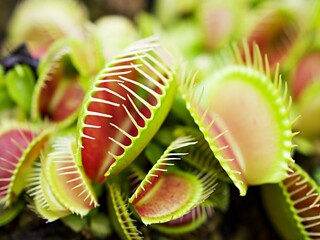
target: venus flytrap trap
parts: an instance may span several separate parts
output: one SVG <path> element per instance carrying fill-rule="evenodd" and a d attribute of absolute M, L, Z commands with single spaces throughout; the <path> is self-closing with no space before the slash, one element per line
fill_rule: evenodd
<path fill-rule="evenodd" d="M 51 148 L 47 153 L 42 154 L 39 165 L 35 166 L 33 174 L 30 175 L 29 180 L 29 188 L 27 192 L 34 200 L 33 208 L 45 219 L 52 221 L 72 213 L 82 216 L 87 215 L 90 210 L 98 205 L 95 193 L 88 178 L 86 176 L 82 168 L 76 164 L 76 141 L 74 136 L 65 136 L 61 137 L 54 137 Z"/>
<path fill-rule="evenodd" d="M 83 216 L 87 214 L 94 207 L 98 206 L 95 194 L 90 184 L 89 180 L 86 176 L 83 169 L 76 164 L 75 154 L 76 152 L 76 140 L 74 136 L 57 138 L 53 144 L 53 151 L 47 156 L 44 170 L 46 173 L 49 184 L 57 198 L 61 200 L 62 204 L 73 213 Z"/>
<path fill-rule="evenodd" d="M 150 227 L 155 229 L 160 232 L 167 234 L 176 234 L 174 235 L 182 234 L 186 234 L 201 230 L 201 227 L 205 227 L 205 223 L 211 218 L 217 216 L 217 212 L 225 212 L 228 207 L 230 194 L 228 184 L 224 183 L 220 181 L 216 180 L 215 189 L 213 193 L 204 201 L 192 209 L 187 213 L 181 217 L 164 223 L 156 224 L 151 224 Z"/>
<path fill-rule="evenodd" d="M 297 164 L 290 165 L 291 170 L 287 178 L 277 184 L 267 184 L 262 187 L 262 193 L 264 202 L 269 215 L 274 224 L 277 229 L 285 239 L 319 239 L 320 235 L 320 217 L 319 213 L 320 207 L 320 193 L 319 186 L 310 176 L 310 175 Z"/>
<path fill-rule="evenodd" d="M 169 111 L 175 95 L 177 86 L 174 80 L 175 72 L 172 56 L 161 45 L 157 39 L 149 38 L 137 42 L 109 63 L 98 75 L 87 93 L 82 105 L 78 121 L 78 163 L 82 165 L 88 177 L 95 182 L 101 183 L 107 178 L 117 175 L 120 171 L 130 164 L 147 144 L 159 128 Z"/>
<path fill-rule="evenodd" d="M 129 175 L 130 189 L 134 190 L 129 201 L 135 209 L 136 217 L 141 219 L 144 224 L 150 224 L 150 227 L 160 232 L 167 234 L 187 234 L 197 229 L 207 221 L 213 214 L 214 209 L 225 210 L 228 203 L 228 187 L 217 179 L 217 173 L 208 172 L 198 166 L 191 163 L 191 159 L 196 162 L 202 163 L 216 159 L 207 159 L 208 154 L 205 154 L 207 150 L 211 151 L 209 147 L 202 143 L 199 144 L 195 139 L 184 134 L 198 131 L 183 131 L 182 133 L 180 128 L 179 137 L 170 144 L 156 162 L 152 159 L 148 159 L 153 166 L 148 173 L 144 172 L 146 166 L 139 161 L 134 163 L 131 167 L 132 174 Z M 173 186 L 180 181 L 178 190 Z M 202 153 L 194 154 L 197 148 Z M 201 140 L 201 135 L 196 138 Z M 188 161 L 185 160 L 188 155 Z M 210 166 L 209 162 L 206 166 Z M 189 195 L 192 191 L 192 196 Z M 189 204 L 192 203 L 196 205 Z"/>
<path fill-rule="evenodd" d="M 180 217 L 163 223 L 159 223 L 151 224 L 150 227 L 166 234 L 187 234 L 196 230 L 201 229 L 200 227 L 213 216 L 216 210 L 224 212 L 227 208 L 229 203 L 230 190 L 228 185 L 230 182 L 228 178 L 225 174 L 218 161 L 214 156 L 209 146 L 205 140 L 202 134 L 198 129 L 189 127 L 179 127 L 173 132 L 178 136 L 185 138 L 185 136 L 192 136 L 194 143 L 183 147 L 183 153 L 179 150 L 181 161 L 175 161 L 175 168 L 189 173 L 194 176 L 189 178 L 198 177 L 199 180 L 201 175 L 207 180 L 202 182 L 203 186 L 202 187 L 207 189 L 209 195 L 202 195 L 203 199 L 194 207 L 186 213 Z M 169 171 L 172 166 L 169 165 L 166 170 Z M 158 161 L 162 161 L 160 157 Z M 154 163 L 154 168 L 157 163 Z"/>
<path fill-rule="evenodd" d="M 206 222 L 210 219 L 217 217 L 217 212 L 220 211 L 225 212 L 228 206 L 229 199 L 228 188 L 224 183 L 218 182 L 213 193 L 203 202 L 199 205 L 194 208 L 189 212 L 183 216 L 175 220 L 170 221 L 165 223 L 150 225 L 158 231 L 168 234 L 176 234 L 174 235 L 183 234 L 189 234 L 195 232 L 200 231 L 206 227 Z"/>
<path fill-rule="evenodd" d="M 246 51 L 245 60 L 242 59 L 239 49 L 235 46 L 229 65 L 226 61 L 221 69 L 217 69 L 214 75 L 202 82 L 195 88 L 195 78 L 184 76 L 182 80 L 181 93 L 186 102 L 188 108 L 221 165 L 239 190 L 242 196 L 246 194 L 248 185 L 256 185 L 273 182 L 279 182 L 287 176 L 288 167 L 293 161 L 291 157 L 292 141 L 294 134 L 291 129 L 292 123 L 289 116 L 291 99 L 287 100 L 287 87 L 283 88 L 281 78 L 276 71 L 274 79 L 271 78 L 267 60 L 263 61 L 259 51 L 256 46 L 253 57 Z"/>
<path fill-rule="evenodd" d="M 36 162 L 33 166 L 32 170 L 29 175 L 27 181 L 28 181 L 26 194 L 31 198 L 31 200 L 29 205 L 29 209 L 33 210 L 38 216 L 44 219 L 48 222 L 51 222 L 63 217 L 67 216 L 71 214 L 71 212 L 63 206 L 59 200 L 57 200 L 52 191 L 54 191 L 50 187 L 44 171 L 42 169 L 43 164 L 40 162 Z"/>
<path fill-rule="evenodd" d="M 130 240 L 133 239 L 143 239 L 142 234 L 137 228 L 135 224 L 136 220 L 131 217 L 132 213 L 129 209 L 129 205 L 125 198 L 121 188 L 121 184 L 118 182 L 114 182 L 110 183 L 107 183 L 108 191 L 108 202 L 109 210 L 111 214 L 113 222 L 117 232 L 118 232 L 121 239 L 126 239 Z"/>
<path fill-rule="evenodd" d="M 213 207 L 210 205 L 206 205 L 206 201 L 198 206 L 194 207 L 191 211 L 181 217 L 180 218 L 163 223 L 159 224 L 155 224 L 151 225 L 151 227 L 162 233 L 173 235 L 186 234 L 200 228 L 200 226 L 204 224 L 208 219 L 210 217 L 213 215 Z"/>
<path fill-rule="evenodd" d="M 31 114 L 33 119 L 36 120 L 46 119 L 53 123 L 57 123 L 62 128 L 71 124 L 76 121 L 81 104 L 85 94 L 85 91 L 90 81 L 90 74 L 92 71 L 89 65 L 86 61 L 87 55 L 85 42 L 72 39 L 61 39 L 51 46 L 46 54 L 42 59 L 38 68 L 39 76 L 32 98 L 31 109 Z"/>
<path fill-rule="evenodd" d="M 33 163 L 38 156 L 42 148 L 46 143 L 51 133 L 50 129 L 42 130 L 30 124 L 26 124 L 15 122 L 3 122 L 1 123 L 0 140 L 1 145 L 0 156 L 0 203 L 6 206 L 10 206 L 12 202 L 14 202 L 21 192 L 25 189 L 26 185 L 25 179 L 30 171 Z"/>
<path fill-rule="evenodd" d="M 173 141 L 153 167 L 149 171 L 138 187 L 130 198 L 129 201 L 134 207 L 144 224 L 162 223 L 177 219 L 183 216 L 199 205 L 214 191 L 215 183 L 215 177 L 209 174 L 191 172 L 183 171 L 173 167 L 175 161 L 179 160 L 181 156 L 188 154 L 180 151 L 176 152 L 174 151 L 196 143 L 189 137 L 182 137 Z"/>

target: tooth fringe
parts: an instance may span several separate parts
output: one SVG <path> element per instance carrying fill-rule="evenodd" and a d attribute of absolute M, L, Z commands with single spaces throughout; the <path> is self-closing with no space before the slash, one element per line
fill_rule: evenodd
<path fill-rule="evenodd" d="M 122 104 L 122 106 L 126 112 L 129 118 L 133 124 L 136 128 L 136 129 L 140 129 L 140 127 L 135 119 L 130 112 L 126 106 L 127 105 Z"/>
<path fill-rule="evenodd" d="M 97 129 L 101 128 L 101 126 L 89 124 L 83 123 L 84 128 L 92 128 Z"/>
<path fill-rule="evenodd" d="M 145 90 L 149 93 L 154 97 L 157 99 L 161 96 L 161 95 L 156 92 L 147 86 L 131 79 L 121 76 L 119 76 L 119 78 L 126 82 L 128 82 L 140 87 L 141 88 Z M 124 85 L 121 83 L 119 83 L 119 85 Z"/>
<path fill-rule="evenodd" d="M 85 134 L 82 132 L 81 134 L 82 138 L 86 138 L 91 140 L 95 140 L 95 138 Z"/>
<path fill-rule="evenodd" d="M 117 107 L 121 106 L 119 105 L 121 104 L 110 101 L 98 98 L 92 97 L 90 98 L 91 102 L 102 103 L 107 105 L 111 105 Z"/>
<path fill-rule="evenodd" d="M 7 158 L 0 157 L 0 161 L 2 161 L 14 167 L 16 167 L 17 163 L 13 163 L 13 162 L 6 159 Z"/>
<path fill-rule="evenodd" d="M 108 68 L 106 69 L 98 76 L 97 83 L 108 82 L 116 82 L 120 80 L 116 79 L 109 79 L 109 77 L 117 76 L 122 75 L 126 75 L 131 73 L 132 71 L 132 70 L 116 72 L 111 71 L 110 73 L 110 68 Z"/>
<path fill-rule="evenodd" d="M 4 170 L 2 171 L 12 174 L 14 173 L 15 169 L 8 169 L 0 166 L 0 170 Z"/>
<path fill-rule="evenodd" d="M 122 96 L 116 92 L 111 90 L 112 89 L 101 87 L 94 87 L 93 93 L 94 92 L 99 92 L 97 91 L 103 92 L 103 91 L 113 95 L 125 101 L 126 99 Z M 119 82 L 121 82 L 120 80 Z"/>
<path fill-rule="evenodd" d="M 12 138 L 10 138 L 10 140 L 22 153 L 24 151 L 25 147 L 23 146 L 18 142 L 17 141 L 16 139 Z"/>
<path fill-rule="evenodd" d="M 152 72 L 156 74 L 156 76 L 160 78 L 163 81 L 164 85 L 163 85 L 157 81 L 153 81 L 155 80 L 152 78 L 148 78 L 152 83 L 161 89 L 164 87 L 162 86 L 168 86 L 168 78 L 171 78 L 172 74 L 172 69 L 169 69 L 165 66 L 159 61 L 149 54 L 147 54 L 146 57 L 153 63 L 161 69 L 168 77 L 166 77 L 162 74 L 146 60 L 142 58 L 141 60 L 143 64 L 149 68 Z"/>
<path fill-rule="evenodd" d="M 108 139 L 109 139 L 121 148 L 123 149 L 127 148 L 127 146 L 118 141 L 111 137 L 108 137 Z"/>
<path fill-rule="evenodd" d="M 130 70 L 136 67 L 139 67 L 143 65 L 141 64 L 128 64 L 130 65 L 126 65 L 114 66 L 110 67 L 105 70 L 105 72 L 116 72 L 120 70 L 125 70 L 130 69 Z M 106 77 L 110 75 L 106 74 Z"/>
<path fill-rule="evenodd" d="M 161 177 L 162 174 L 168 171 L 169 170 L 165 167 L 174 166 L 174 162 L 169 162 L 169 163 L 166 161 L 179 161 L 182 159 L 178 156 L 183 156 L 187 154 L 188 153 L 181 152 L 177 152 L 173 153 L 172 151 L 193 145 L 197 143 L 192 137 L 188 136 L 184 136 L 184 137 L 177 138 L 176 140 L 171 143 L 162 155 L 158 160 L 156 164 L 152 167 L 144 179 L 140 184 L 133 195 L 137 199 L 141 191 L 141 188 L 144 192 L 145 190 L 145 186 L 152 183 L 151 178 L 157 178 Z M 132 196 L 129 201 L 133 201 L 133 200 Z M 175 157 L 170 157 L 173 156 Z"/>
<path fill-rule="evenodd" d="M 252 66 L 252 59 L 250 55 L 250 50 L 248 44 L 247 45 L 244 39 L 243 44 L 244 54 L 245 62 L 247 66 Z"/>
<path fill-rule="evenodd" d="M 141 52 L 133 54 L 132 55 L 132 51 L 130 54 L 127 54 L 123 57 L 118 58 L 114 61 L 111 63 L 117 64 L 129 62 L 132 62 L 139 59 L 140 60 L 141 58 L 145 58 L 147 54 L 146 53 L 142 53 L 141 55 Z M 151 50 L 150 48 L 149 50 Z"/>
<path fill-rule="evenodd" d="M 110 122 L 109 124 L 113 127 L 115 128 L 128 138 L 131 139 L 132 139 L 135 137 L 129 134 L 129 133 L 121 128 L 115 124 Z"/>
<path fill-rule="evenodd" d="M 132 90 L 128 87 L 125 85 L 120 83 L 119 85 L 125 89 L 130 93 L 137 99 L 145 106 L 149 109 L 153 108 L 153 106 L 148 102 Z"/>
<path fill-rule="evenodd" d="M 112 118 L 112 115 L 108 114 L 104 114 L 104 113 L 97 112 L 86 110 L 86 115 L 90 116 L 94 116 L 106 118 Z"/>

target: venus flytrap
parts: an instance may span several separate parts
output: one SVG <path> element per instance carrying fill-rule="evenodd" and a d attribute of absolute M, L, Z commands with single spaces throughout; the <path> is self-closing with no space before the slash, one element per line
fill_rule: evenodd
<path fill-rule="evenodd" d="M 156 163 L 154 164 L 130 198 L 129 201 L 133 206 L 144 224 L 164 223 L 181 217 L 186 214 L 199 205 L 214 191 L 215 183 L 215 177 L 211 176 L 211 175 L 199 172 L 198 173 L 185 171 L 173 167 L 175 161 L 180 160 L 180 157 L 188 153 L 181 152 L 178 149 L 186 147 L 196 143 L 189 137 L 180 137 L 171 143 L 171 144 Z"/>
<path fill-rule="evenodd" d="M 135 223 L 137 221 L 131 217 L 132 213 L 129 209 L 129 205 L 125 198 L 121 188 L 121 184 L 118 182 L 107 183 L 108 191 L 108 204 L 109 210 L 111 214 L 114 225 L 121 239 L 128 240 L 139 239 L 143 239 L 142 233 L 138 230 Z"/>
<path fill-rule="evenodd" d="M 125 51 L 109 62 L 96 78 L 89 89 L 83 102 L 78 120 L 78 163 L 82 165 L 88 177 L 95 182 L 101 183 L 109 177 L 115 176 L 134 160 L 147 144 L 159 128 L 169 111 L 176 92 L 175 74 L 174 63 L 172 57 L 156 38 L 148 38 L 134 43 Z"/>
<path fill-rule="evenodd" d="M 76 141 L 74 136 L 65 136 L 61 137 L 54 137 L 51 148 L 47 153 L 42 155 L 39 167 L 35 166 L 33 174 L 29 178 L 29 185 L 28 194 L 35 200 L 33 207 L 43 218 L 52 221 L 72 213 L 84 216 L 93 208 L 98 206 L 96 195 L 89 180 L 86 176 L 83 169 L 76 164 L 76 159 L 75 155 L 76 149 Z"/>
<path fill-rule="evenodd" d="M 160 232 L 162 232 L 169 235 L 176 235 L 189 233 L 197 229 L 207 221 L 209 217 L 213 216 L 213 207 L 209 205 L 207 207 L 206 202 L 204 202 L 198 206 L 194 207 L 191 211 L 181 217 L 177 219 L 166 222 L 167 223 L 155 224 L 154 224 L 150 226 Z"/>
<path fill-rule="evenodd" d="M 1 147 L 0 152 L 0 203 L 9 206 L 19 195 L 26 187 L 25 179 L 30 171 L 33 163 L 38 156 L 41 150 L 46 143 L 51 133 L 50 129 L 46 130 L 42 130 L 30 124 L 26 124 L 15 122 L 3 122 L 1 123 L 0 140 Z"/>
<path fill-rule="evenodd" d="M 225 175 L 217 159 L 215 159 L 213 153 L 199 130 L 188 127 L 184 128 L 179 127 L 174 131 L 174 135 L 183 136 L 190 135 L 196 143 L 184 147 L 183 151 L 189 154 L 181 154 L 179 164 L 175 164 L 176 167 L 181 170 L 186 170 L 194 175 L 198 175 L 195 172 L 200 171 L 209 179 L 202 185 L 207 188 L 206 184 L 210 185 L 214 184 L 214 191 L 205 200 L 185 214 L 177 219 L 158 224 L 151 224 L 150 226 L 160 232 L 163 232 L 167 234 L 184 234 L 192 232 L 198 229 L 205 224 L 206 221 L 213 216 L 215 211 L 224 211 L 227 209 L 229 202 L 230 190 L 228 185 L 230 180 Z M 170 171 L 169 167 L 167 171 Z M 222 182 L 227 181 L 228 183 Z"/>
<path fill-rule="evenodd" d="M 36 162 L 33 166 L 32 170 L 29 175 L 27 180 L 28 184 L 27 185 L 27 189 L 26 193 L 32 200 L 29 205 L 29 209 L 33 211 L 40 217 L 44 219 L 48 222 L 51 222 L 69 215 L 72 213 L 63 206 L 61 202 L 54 196 L 53 189 L 50 187 L 44 171 L 42 169 L 43 164 L 40 162 Z"/>
<path fill-rule="evenodd" d="M 98 205 L 95 193 L 91 186 L 89 179 L 85 175 L 84 170 L 80 167 L 76 165 L 75 152 L 76 154 L 76 141 L 75 137 L 62 137 L 56 139 L 53 145 L 53 151 L 47 156 L 44 170 L 46 174 L 50 187 L 54 189 L 54 193 L 61 201 L 63 205 L 73 213 L 79 214 L 81 216 L 86 215 L 90 210 Z"/>
<path fill-rule="evenodd" d="M 277 184 L 269 184 L 262 186 L 262 195 L 268 213 L 276 228 L 285 239 L 319 239 L 320 235 L 320 217 L 319 213 L 320 207 L 320 192 L 319 187 L 315 181 L 310 176 L 310 175 L 297 164 L 292 164 L 290 167 L 291 170 L 287 178 Z"/>
<path fill-rule="evenodd" d="M 89 85 L 92 69 L 85 59 L 87 58 L 87 47 L 83 41 L 71 39 L 61 39 L 51 46 L 46 54 L 42 59 L 38 68 L 39 76 L 32 98 L 31 109 L 31 115 L 32 119 L 37 120 L 46 119 L 53 123 L 55 123 L 62 128 L 67 126 L 76 121 L 85 92 L 87 85 Z"/>
<path fill-rule="evenodd" d="M 320 58 L 317 45 L 320 3 L 307 4 L 303 1 L 241 1 L 241 3 L 208 1 L 159 1 L 155 3 L 156 15 L 140 15 L 137 29 L 128 21 L 120 17 L 102 18 L 93 24 L 89 23 L 87 12 L 79 2 L 58 0 L 24 0 L 18 7 L 11 20 L 5 47 L 13 48 L 24 42 L 32 54 L 23 47 L 13 51 L 8 58 L 0 59 L 0 116 L 5 119 L 10 115 L 10 123 L 0 124 L 0 226 L 12 220 L 25 205 L 20 196 L 25 190 L 31 209 L 48 222 L 60 219 L 80 234 L 92 232 L 94 236 L 106 237 L 113 236 L 109 221 L 122 239 L 140 239 L 162 234 L 175 238 L 207 228 L 224 214 L 230 203 L 230 184 L 234 183 L 243 197 L 250 185 L 261 185 L 266 208 L 285 239 L 320 239 L 319 207 L 320 201 L 318 186 L 304 170 L 292 161 L 294 130 L 301 130 L 301 139 L 314 143 L 318 142 L 319 90 L 317 62 Z M 200 72 L 196 75 L 178 68 L 178 63 L 162 44 L 163 40 L 175 44 L 185 58 Z M 246 37 L 249 43 L 217 57 L 214 51 L 224 47 L 229 41 Z M 142 35 L 159 34 L 165 38 L 161 41 L 155 37 L 139 40 L 119 54 L 119 50 L 138 38 L 139 30 Z M 286 79 L 290 79 L 288 88 L 279 74 L 278 61 Z M 293 122 L 291 116 L 302 114 L 300 121 Z M 45 126 L 36 125 L 37 121 L 49 123 Z M 29 123 L 13 122 L 13 117 Z M 310 155 L 317 152 L 315 143 Z M 293 94 L 293 110 L 291 104 L 290 93 Z M 249 17 L 250 27 L 243 16 Z M 8 109 L 14 113 L 7 114 Z"/>
<path fill-rule="evenodd" d="M 181 95 L 185 100 L 188 108 L 195 121 L 198 125 L 213 152 L 223 168 L 240 191 L 240 195 L 245 195 L 249 185 L 257 185 L 270 182 L 279 182 L 287 176 L 288 167 L 293 161 L 291 157 L 292 141 L 294 134 L 291 129 L 292 123 L 290 119 L 290 103 L 287 99 L 287 87 L 283 88 L 281 78 L 276 71 L 274 78 L 271 78 L 267 60 L 263 61 L 257 46 L 252 58 L 248 50 L 243 61 L 240 52 L 236 46 L 230 60 L 224 64 L 221 68 L 216 70 L 215 74 L 202 82 L 195 88 L 195 79 L 191 77 L 182 77 Z"/>
<path fill-rule="evenodd" d="M 217 181 L 214 192 L 203 202 L 194 208 L 189 212 L 181 217 L 180 218 L 163 223 L 159 224 L 151 224 L 150 227 L 155 229 L 160 232 L 168 234 L 172 234 L 176 235 L 181 234 L 186 234 L 194 232 L 200 229 L 201 231 L 201 227 L 205 227 L 205 223 L 210 219 L 217 216 L 217 212 L 224 212 L 228 208 L 229 200 L 229 188 L 227 184 L 220 181 Z"/>

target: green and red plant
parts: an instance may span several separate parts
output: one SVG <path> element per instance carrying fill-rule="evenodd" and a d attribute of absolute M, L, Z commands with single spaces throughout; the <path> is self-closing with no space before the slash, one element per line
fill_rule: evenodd
<path fill-rule="evenodd" d="M 301 2 L 292 6 L 285 1 L 262 13 L 261 9 L 271 4 L 248 1 L 238 7 L 231 1 L 224 3 L 190 1 L 182 8 L 175 2 L 168 13 L 159 2 L 155 5 L 158 19 L 145 13 L 137 21 L 137 26 L 131 25 L 130 20 L 120 17 L 103 18 L 91 24 L 83 6 L 72 1 L 47 1 L 45 5 L 36 0 L 27 0 L 16 9 L 5 45 L 14 47 L 23 42 L 26 48 L 19 48 L 1 61 L 0 76 L 0 165 L 0 226 L 6 225 L 24 209 L 24 194 L 30 209 L 49 222 L 60 220 L 77 231 L 89 228 L 93 236 L 104 237 L 114 234 L 123 239 L 141 239 L 153 232 L 184 237 L 200 228 L 219 215 L 222 219 L 230 204 L 230 192 L 234 185 L 243 197 L 252 186 L 260 186 L 265 209 L 282 237 L 286 239 L 316 239 L 319 235 L 319 197 L 318 183 L 312 178 L 319 166 L 313 163 L 316 169 L 310 174 L 300 166 L 308 166 L 308 162 L 301 164 L 296 155 L 307 153 L 311 156 L 317 156 L 319 106 L 318 101 L 318 48 L 315 24 L 308 24 L 308 19 L 314 19 L 317 11 L 311 8 L 299 9 Z M 236 22 L 249 12 L 257 20 L 252 28 L 246 28 L 246 22 Z M 242 45 L 230 43 L 239 39 L 243 35 L 249 37 Z M 185 28 L 190 39 L 180 39 Z M 23 23 L 31 13 L 32 23 Z M 216 29 L 210 29 L 211 21 L 218 24 Z M 224 9 L 225 13 L 216 15 L 217 9 Z M 108 224 L 112 224 L 114 230 L 107 231 Z M 123 39 L 127 29 L 130 33 L 127 39 Z M 143 34 L 152 36 L 141 38 L 138 29 Z M 204 63 L 196 74 L 199 62 Z M 96 227 L 101 218 L 102 227 Z M 312 16 L 304 20 L 308 12 Z"/>

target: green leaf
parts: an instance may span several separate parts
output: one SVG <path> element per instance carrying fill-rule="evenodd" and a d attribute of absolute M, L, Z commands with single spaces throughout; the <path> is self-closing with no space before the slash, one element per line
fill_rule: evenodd
<path fill-rule="evenodd" d="M 4 70 L 1 64 L 0 66 L 0 87 L 6 86 L 5 85 L 5 77 Z"/>
<path fill-rule="evenodd" d="M 0 227 L 3 226 L 4 226 L 13 220 L 21 211 L 24 207 L 25 206 L 23 202 L 22 201 L 18 201 L 18 202 L 11 206 L 12 207 L 6 207 L 5 209 L 4 205 L 0 204 L 0 217 L 1 215 L 0 222 Z"/>
<path fill-rule="evenodd" d="M 226 211 L 228 209 L 230 201 L 230 185 L 224 182 L 220 181 L 216 183 L 216 188 L 213 194 L 211 194 L 209 198 L 206 201 L 206 203 L 213 207 L 222 211 Z"/>
<path fill-rule="evenodd" d="M 16 65 L 15 67 L 8 72 L 5 78 L 6 78 L 6 88 L 7 86 L 8 93 L 13 101 L 26 112 L 30 112 L 31 101 L 33 90 L 35 84 L 35 80 L 32 72 L 30 68 L 30 67 L 23 65 Z"/>
<path fill-rule="evenodd" d="M 74 231 L 76 232 L 80 232 L 84 228 L 87 223 L 87 219 L 79 216 L 79 215 L 72 214 L 62 218 L 61 219 L 62 222 Z"/>
<path fill-rule="evenodd" d="M 96 212 L 98 213 L 92 215 L 90 219 L 90 229 L 94 236 L 98 237 L 99 238 L 105 238 L 110 235 L 111 235 L 112 231 L 111 224 L 109 218 L 104 214 L 100 212 Z"/>
<path fill-rule="evenodd" d="M 157 160 L 158 159 L 160 158 L 163 152 L 163 150 L 161 146 L 160 146 L 156 143 L 152 141 L 147 145 L 147 146 L 145 150 L 145 154 L 148 159 L 151 163 L 155 164 Z"/>
<path fill-rule="evenodd" d="M 9 94 L 5 88 L 6 87 L 1 86 L 0 88 L 0 110 L 8 109 L 9 108 L 14 106 L 14 103 L 10 97 Z M 1 85 L 1 82 L 0 84 Z"/>

